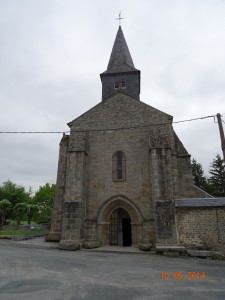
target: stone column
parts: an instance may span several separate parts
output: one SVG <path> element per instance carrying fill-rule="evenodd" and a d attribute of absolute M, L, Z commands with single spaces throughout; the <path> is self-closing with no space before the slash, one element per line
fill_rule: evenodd
<path fill-rule="evenodd" d="M 51 229 L 47 236 L 46 237 L 46 241 L 58 241 L 61 239 L 62 221 L 63 206 L 64 196 L 66 177 L 67 157 L 67 153 L 69 142 L 69 136 L 64 134 L 60 144 L 59 156 L 58 165 L 57 180 L 56 187 L 56 191 L 52 216 L 51 225 Z"/>

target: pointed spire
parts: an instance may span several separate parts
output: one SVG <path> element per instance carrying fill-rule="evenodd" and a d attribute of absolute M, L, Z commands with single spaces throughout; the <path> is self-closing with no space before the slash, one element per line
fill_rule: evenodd
<path fill-rule="evenodd" d="M 131 56 L 125 39 L 123 33 L 121 26 L 119 26 L 115 41 L 113 47 L 108 65 L 107 70 L 102 74 L 111 73 L 118 73 L 123 72 L 138 71 L 134 66 L 133 61 Z"/>
<path fill-rule="evenodd" d="M 140 89 L 140 71 L 134 67 L 133 61 L 131 56 L 125 39 L 122 30 L 121 26 L 119 26 L 115 41 L 113 47 L 107 69 L 106 71 L 100 74 L 101 79 L 102 83 L 102 101 L 104 102 L 111 97 L 117 94 L 119 91 L 139 101 Z"/>

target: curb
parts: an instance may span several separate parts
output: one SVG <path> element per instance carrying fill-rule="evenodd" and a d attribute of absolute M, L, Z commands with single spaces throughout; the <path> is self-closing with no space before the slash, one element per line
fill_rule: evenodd
<path fill-rule="evenodd" d="M 5 240 L 1 239 L 0 241 L 0 245 L 3 246 L 10 246 L 22 248 L 36 249 L 53 250 L 58 250 L 58 243 L 55 245 L 50 244 L 46 242 L 46 245 L 39 244 L 27 243 L 23 243 L 18 241 L 18 242 L 7 239 Z"/>
<path fill-rule="evenodd" d="M 121 250 L 117 250 L 103 249 L 100 247 L 101 248 L 89 249 L 82 248 L 81 251 L 92 252 L 109 253 L 124 254 L 141 255 L 139 254 L 150 255 L 154 255 L 158 254 L 154 251 L 140 251 L 142 250 L 135 251 Z"/>
<path fill-rule="evenodd" d="M 43 245 L 41 244 L 35 244 L 31 242 L 24 243 L 20 241 L 15 241 L 7 239 L 1 239 L 0 241 L 0 245 L 3 246 L 10 246 L 22 248 L 36 249 L 53 250 L 59 250 L 58 247 L 58 243 L 53 243 L 45 242 L 47 243 Z M 142 254 L 147 255 L 154 255 L 157 253 L 154 251 L 140 251 L 137 247 L 137 251 L 131 251 L 124 249 L 112 249 L 101 247 L 98 248 L 88 249 L 83 248 L 78 251 L 90 252 L 94 253 L 95 252 L 105 253 L 128 254 L 134 254 L 138 255 Z"/>

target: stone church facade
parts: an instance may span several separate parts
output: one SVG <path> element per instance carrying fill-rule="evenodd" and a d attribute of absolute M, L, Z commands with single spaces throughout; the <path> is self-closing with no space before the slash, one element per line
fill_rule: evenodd
<path fill-rule="evenodd" d="M 179 241 L 175 209 L 175 202 L 179 199 L 202 198 L 207 197 L 206 193 L 198 189 L 193 185 L 190 156 L 176 134 L 172 125 L 173 117 L 140 101 L 140 71 L 135 68 L 126 42 L 121 27 L 119 27 L 108 65 L 107 70 L 100 75 L 102 83 L 102 101 L 92 108 L 68 124 L 70 128 L 70 135 L 63 135 L 60 145 L 57 180 L 57 188 L 52 218 L 51 229 L 46 239 L 50 241 L 74 241 L 89 247 L 101 245 L 127 246 L 144 244 L 163 245 L 178 245 Z"/>

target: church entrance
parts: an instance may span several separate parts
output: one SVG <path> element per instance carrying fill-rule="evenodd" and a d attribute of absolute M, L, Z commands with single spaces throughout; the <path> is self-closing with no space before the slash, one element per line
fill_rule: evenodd
<path fill-rule="evenodd" d="M 110 221 L 109 228 L 109 245 L 114 246 L 131 246 L 132 242 L 131 223 L 131 219 L 129 215 L 124 209 L 120 208 L 119 208 L 112 212 L 112 213 L 109 220 Z"/>

